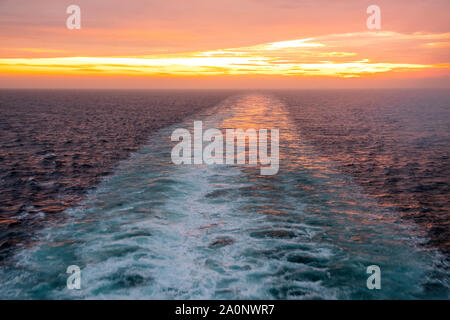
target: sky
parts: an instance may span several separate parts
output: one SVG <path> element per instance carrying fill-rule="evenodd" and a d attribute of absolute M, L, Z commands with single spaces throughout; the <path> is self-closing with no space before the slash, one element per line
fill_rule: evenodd
<path fill-rule="evenodd" d="M 175 88 L 179 89 L 208 88 L 337 88 L 450 87 L 450 0 L 411 0 L 407 1 L 379 0 L 217 0 L 213 1 L 197 0 L 69 0 L 39 1 L 17 0 L 0 0 L 0 88 Z M 66 27 L 67 7 L 74 4 L 81 8 L 81 28 L 71 30 Z M 368 18 L 367 7 L 374 4 L 381 9 L 381 29 L 371 31 L 365 23 Z"/>

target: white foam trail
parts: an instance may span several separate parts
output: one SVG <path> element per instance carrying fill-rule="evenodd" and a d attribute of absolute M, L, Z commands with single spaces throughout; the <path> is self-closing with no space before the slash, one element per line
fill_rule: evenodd
<path fill-rule="evenodd" d="M 221 165 L 173 165 L 170 160 L 170 134 L 174 127 L 164 129 L 150 139 L 149 143 L 126 161 L 88 197 L 84 207 L 69 211 L 70 221 L 64 225 L 50 227 L 42 232 L 39 244 L 18 254 L 12 268 L 3 268 L 0 275 L 3 283 L 0 296 L 11 298 L 55 298 L 196 299 L 219 298 L 225 299 L 318 298 L 403 298 L 420 297 L 430 264 L 426 255 L 407 242 L 407 233 L 389 222 L 388 215 L 377 211 L 371 202 L 363 196 L 349 178 L 338 174 L 327 159 L 320 158 L 311 146 L 300 140 L 281 102 L 271 96 L 255 94 L 235 97 L 200 116 L 206 128 L 251 127 L 255 129 L 276 127 L 280 129 L 280 174 L 273 176 L 260 177 L 258 168 Z M 382 266 L 384 291 L 370 293 L 365 286 L 365 266 L 374 263 Z M 74 264 L 82 267 L 82 291 L 72 291 L 65 288 L 65 267 Z M 175 127 L 191 127 L 194 119 L 189 119 Z"/>

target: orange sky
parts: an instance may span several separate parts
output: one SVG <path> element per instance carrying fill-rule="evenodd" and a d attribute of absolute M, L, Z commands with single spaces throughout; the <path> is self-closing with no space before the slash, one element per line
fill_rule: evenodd
<path fill-rule="evenodd" d="M 0 0 L 0 87 L 87 88 L 334 88 L 371 87 L 450 87 L 450 23 L 448 17 L 450 0 L 375 1 L 349 0 L 334 1 L 318 0 L 218 0 L 214 1 L 194 0 L 148 0 L 110 1 L 92 0 L 50 1 Z M 381 31 L 371 31 L 366 28 L 366 7 L 375 3 L 381 7 Z M 72 3 L 81 7 L 81 30 L 66 29 L 66 9 Z"/>

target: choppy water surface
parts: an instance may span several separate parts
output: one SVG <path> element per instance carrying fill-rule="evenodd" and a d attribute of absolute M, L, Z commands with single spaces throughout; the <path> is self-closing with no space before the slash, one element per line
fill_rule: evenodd
<path fill-rule="evenodd" d="M 0 262 L 8 257 L 15 247 L 28 242 L 31 233 L 47 225 L 48 221 L 58 221 L 61 217 L 61 212 L 71 207 L 82 199 L 86 190 L 95 186 L 104 176 L 109 175 L 118 161 L 125 158 L 147 140 L 149 135 L 158 129 L 182 120 L 185 116 L 215 105 L 230 93 L 224 92 L 204 91 L 119 91 L 35 90 L 0 90 Z"/>
<path fill-rule="evenodd" d="M 423 90 L 357 90 L 284 92 L 280 95 L 284 100 L 301 137 L 309 141 L 324 155 L 335 161 L 339 171 L 352 176 L 368 195 L 377 200 L 378 206 L 397 212 L 398 219 L 413 221 L 427 234 L 428 244 L 437 247 L 450 258 L 450 90 Z"/>
<path fill-rule="evenodd" d="M 426 237 L 414 223 L 398 222 L 396 211 L 378 205 L 376 199 L 366 196 L 352 176 L 341 173 L 335 162 L 326 157 L 312 144 L 302 139 L 286 105 L 274 95 L 259 93 L 234 96 L 174 126 L 163 128 L 92 191 L 81 206 L 64 211 L 68 221 L 49 226 L 36 236 L 34 245 L 20 251 L 0 269 L 1 298 L 140 298 L 179 299 L 218 298 L 222 299 L 323 298 L 357 299 L 372 298 L 448 298 L 448 280 L 442 255 L 432 250 L 423 250 L 421 244 Z M 280 172 L 273 176 L 260 176 L 258 167 L 215 165 L 173 165 L 170 159 L 171 144 L 170 136 L 175 127 L 191 128 L 194 120 L 203 120 L 205 128 L 278 128 L 280 132 Z M 366 267 L 374 264 L 380 266 L 382 273 L 382 290 L 369 291 L 366 287 Z M 82 270 L 82 290 L 66 290 L 66 267 L 77 264 Z"/>

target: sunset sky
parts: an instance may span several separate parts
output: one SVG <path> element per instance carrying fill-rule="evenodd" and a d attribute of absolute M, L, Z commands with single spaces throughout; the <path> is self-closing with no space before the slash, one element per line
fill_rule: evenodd
<path fill-rule="evenodd" d="M 367 87 L 450 87 L 450 0 L 377 1 L 345 0 L 338 1 L 316 0 L 176 0 L 132 0 L 128 1 L 106 0 L 37 1 L 15 0 L 0 0 L 0 87 L 41 88 L 342 88 Z M 371 3 L 381 7 L 381 30 L 369 30 L 366 25 L 367 16 L 366 9 Z M 71 3 L 81 7 L 81 30 L 66 29 L 67 8 Z"/>

